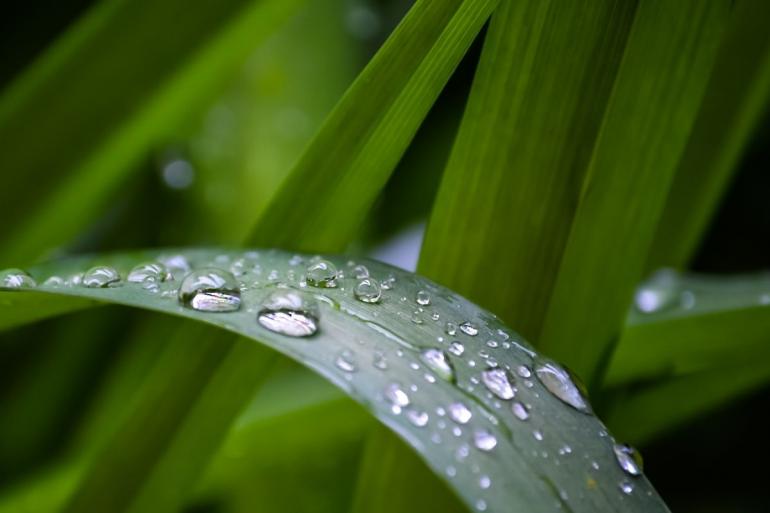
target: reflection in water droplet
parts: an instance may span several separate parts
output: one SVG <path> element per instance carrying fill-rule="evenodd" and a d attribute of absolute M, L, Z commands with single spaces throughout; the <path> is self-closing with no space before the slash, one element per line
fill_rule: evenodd
<path fill-rule="evenodd" d="M 354 289 L 354 297 L 360 301 L 367 303 L 377 303 L 381 297 L 381 290 L 380 286 L 376 280 L 372 278 L 367 277 L 360 280 L 356 285 Z"/>
<path fill-rule="evenodd" d="M 461 323 L 459 327 L 462 332 L 470 336 L 475 336 L 478 334 L 478 330 L 476 326 L 471 323 L 466 321 L 466 322 Z"/>
<path fill-rule="evenodd" d="M 424 290 L 419 290 L 416 295 L 416 301 L 419 305 L 423 306 L 427 306 L 431 304 L 431 299 L 429 293 Z"/>
<path fill-rule="evenodd" d="M 638 476 L 642 474 L 643 470 L 643 461 L 640 453 L 634 448 L 626 444 L 614 444 L 613 449 L 618 463 L 624 472 L 632 476 Z"/>
<path fill-rule="evenodd" d="M 338 272 L 334 264 L 326 260 L 318 260 L 308 266 L 306 272 L 306 279 L 308 284 L 315 287 L 324 288 L 333 288 L 337 286 L 336 281 L 338 277 Z"/>
<path fill-rule="evenodd" d="M 496 367 L 494 368 L 490 368 L 482 372 L 482 380 L 486 387 L 496 396 L 501 399 L 506 400 L 514 398 L 515 392 L 513 387 L 514 379 L 506 369 Z"/>
<path fill-rule="evenodd" d="M 19 269 L 12 268 L 0 271 L 0 289 L 5 290 L 15 290 L 33 288 L 37 286 L 36 281 L 26 272 Z"/>
<path fill-rule="evenodd" d="M 568 371 L 553 362 L 545 360 L 540 360 L 537 365 L 535 371 L 538 378 L 548 391 L 565 403 L 582 412 L 590 413 L 590 407 L 581 388 L 572 377 Z"/>
<path fill-rule="evenodd" d="M 129 273 L 127 277 L 127 282 L 138 283 L 142 283 L 146 281 L 158 282 L 162 282 L 172 277 L 166 268 L 162 263 L 149 262 L 136 265 Z"/>
<path fill-rule="evenodd" d="M 344 350 L 339 353 L 335 360 L 335 365 L 342 371 L 351 373 L 356 371 L 356 367 L 354 361 L 354 356 L 352 352 L 348 350 Z"/>
<path fill-rule="evenodd" d="M 634 487 L 633 483 L 630 482 L 626 480 L 623 481 L 619 483 L 619 487 L 622 492 L 627 495 L 629 495 L 633 493 Z"/>
<path fill-rule="evenodd" d="M 461 356 L 463 353 L 465 349 L 463 345 L 463 344 L 458 341 L 453 341 L 449 346 L 448 351 L 449 349 L 449 352 L 457 356 Z"/>
<path fill-rule="evenodd" d="M 207 312 L 229 312 L 239 310 L 241 302 L 241 294 L 239 286 L 233 275 L 226 271 L 216 268 L 202 268 L 191 272 L 183 279 L 178 291 L 178 299 L 185 306 L 195 310 Z"/>
<path fill-rule="evenodd" d="M 529 413 L 525 405 L 517 400 L 512 403 L 512 411 L 515 417 L 523 422 L 529 418 Z"/>
<path fill-rule="evenodd" d="M 429 420 L 429 416 L 427 412 L 423 411 L 413 410 L 409 410 L 407 413 L 407 417 L 410 422 L 414 425 L 418 427 L 422 427 L 426 426 Z"/>
<path fill-rule="evenodd" d="M 257 317 L 260 325 L 271 331 L 293 337 L 306 337 L 315 334 L 318 329 L 320 314 L 317 301 L 311 297 L 299 291 L 291 289 L 277 289 L 263 301 Z"/>
<path fill-rule="evenodd" d="M 391 403 L 393 412 L 397 414 L 401 412 L 401 408 L 408 406 L 411 403 L 408 395 L 398 383 L 392 383 L 385 388 L 385 398 Z"/>
<path fill-rule="evenodd" d="M 486 451 L 491 451 L 496 447 L 497 443 L 497 439 L 492 434 L 485 430 L 478 430 L 474 432 L 474 444 L 479 450 Z"/>
<path fill-rule="evenodd" d="M 421 354 L 422 361 L 441 378 L 446 381 L 453 382 L 455 378 L 455 374 L 453 366 L 449 356 L 443 350 L 432 348 L 424 350 Z"/>
<path fill-rule="evenodd" d="M 451 418 L 456 422 L 460 424 L 465 424 L 471 420 L 472 416 L 472 412 L 463 404 L 459 402 L 454 402 L 449 407 L 449 413 Z"/>
<path fill-rule="evenodd" d="M 80 283 L 84 286 L 90 288 L 103 288 L 113 286 L 119 283 L 121 279 L 120 275 L 114 268 L 107 266 L 96 266 L 85 272 Z"/>

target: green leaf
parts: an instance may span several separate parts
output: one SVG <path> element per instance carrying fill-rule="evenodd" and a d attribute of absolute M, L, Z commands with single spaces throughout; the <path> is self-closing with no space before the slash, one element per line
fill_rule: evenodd
<path fill-rule="evenodd" d="M 246 285 L 239 311 L 217 314 L 183 307 L 176 299 L 180 271 L 154 293 L 143 284 L 125 283 L 118 287 L 90 288 L 80 285 L 42 285 L 31 291 L 0 292 L 0 297 L 15 294 L 44 298 L 50 294 L 139 307 L 207 323 L 257 341 L 304 364 L 337 385 L 412 446 L 419 456 L 472 508 L 486 507 L 490 511 L 551 511 L 559 501 L 573 512 L 620 511 L 667 511 L 644 477 L 626 477 L 615 461 L 611 439 L 601 436 L 602 424 L 592 415 L 567 405 L 535 378 L 522 377 L 521 365 L 531 369 L 544 363 L 519 336 L 507 329 L 495 317 L 448 290 L 418 276 L 371 261 L 363 261 L 374 280 L 396 279 L 377 304 L 354 299 L 355 273 L 344 257 L 329 257 L 345 274 L 332 289 L 304 286 L 306 257 L 270 250 L 254 254 L 219 250 L 187 250 L 182 254 L 197 268 L 231 265 L 238 257 L 257 265 L 240 278 Z M 180 458 L 165 457 L 150 465 L 140 456 L 161 443 L 172 454 L 186 449 L 193 467 L 205 464 L 194 449 L 209 444 L 215 437 L 185 428 L 186 423 L 217 403 L 224 410 L 239 401 L 230 397 L 249 393 L 261 377 L 246 373 L 242 362 L 259 347 L 244 340 L 231 349 L 197 337 L 185 340 L 189 344 L 202 344 L 207 351 L 192 351 L 188 359 L 178 345 L 170 345 L 142 394 L 159 396 L 153 412 L 139 400 L 140 410 L 121 429 L 121 440 L 134 440 L 136 444 L 110 445 L 100 458 L 125 471 L 129 485 L 124 488 L 90 472 L 85 493 L 76 494 L 69 510 L 113 511 L 129 502 L 138 512 L 144 497 L 159 497 L 162 505 L 176 500 L 176 482 L 164 493 L 149 494 L 142 488 L 131 490 L 140 472 L 188 475 L 191 471 L 177 466 Z M 268 297 L 289 291 L 318 304 L 317 332 L 311 337 L 291 337 L 266 329 L 256 320 Z M 52 275 L 71 277 L 95 263 L 114 266 L 123 275 L 136 263 L 159 258 L 158 251 L 70 259 L 30 268 L 31 274 L 41 282 Z M 510 378 L 518 382 L 516 400 L 531 406 L 528 420 L 521 421 L 511 413 L 512 401 L 495 398 L 480 381 L 482 371 L 494 363 L 512 369 Z M 163 398 L 175 395 L 174 383 L 163 379 L 163 369 L 175 377 L 174 367 L 190 369 L 185 380 L 203 387 L 203 400 L 189 403 L 186 415 L 162 411 Z M 444 350 L 455 371 L 449 372 L 426 362 L 422 352 L 429 349 Z M 455 423 L 448 413 L 452 403 L 463 403 L 473 415 L 468 423 Z M 221 360 L 239 372 L 217 373 L 211 381 L 205 379 L 211 367 L 207 360 Z M 450 338 L 444 332 L 446 322 L 470 324 Z M 632 480 L 636 489 L 628 496 L 617 487 L 624 479 Z M 446 353 L 453 339 L 464 346 L 463 356 Z M 419 304 L 414 301 L 419 290 L 426 291 L 430 304 Z M 194 399 L 191 387 L 182 386 L 179 393 Z M 490 477 L 491 487 L 479 486 L 483 475 Z M 148 480 L 148 487 L 158 486 L 166 480 Z M 173 400 L 174 408 L 185 408 L 185 401 Z"/>
<path fill-rule="evenodd" d="M 658 229 L 651 252 L 648 267 L 654 269 L 662 266 L 685 267 L 703 236 L 745 148 L 770 100 L 770 33 L 766 26 L 766 20 L 770 19 L 770 3 L 760 0 L 747 0 L 736 2 L 720 53 L 706 91 L 703 102 L 671 189 Z"/>
<path fill-rule="evenodd" d="M 353 239 L 366 213 L 386 182 L 433 103 L 496 4 L 498 0 L 419 0 L 414 6 L 339 102 L 258 221 L 251 240 L 255 244 L 272 244 L 293 249 L 319 251 L 337 251 Z"/>
<path fill-rule="evenodd" d="M 504 2 L 493 16 L 464 118 L 430 218 L 419 266 L 419 270 L 492 310 L 536 342 L 580 192 L 580 184 L 595 140 L 636 7 L 635 2 L 605 0 L 588 5 L 536 0 Z"/>
<path fill-rule="evenodd" d="M 649 312 L 633 309 L 610 361 L 604 384 L 610 387 L 636 381 L 650 380 L 659 377 L 679 376 L 720 367 L 721 365 L 755 358 L 757 353 L 764 353 L 770 334 L 770 279 L 766 274 L 728 277 L 713 277 L 694 275 L 677 275 L 665 273 L 653 277 L 637 291 L 637 303 L 646 304 Z"/>
<path fill-rule="evenodd" d="M 568 364 L 591 385 L 595 384 L 600 367 L 619 332 L 634 289 L 644 273 L 648 253 L 669 188 L 699 106 L 720 40 L 729 2 L 641 0 L 597 141 L 593 151 L 577 209 L 561 262 L 538 345 L 546 352 Z"/>
<path fill-rule="evenodd" d="M 0 261 L 30 261 L 72 240 L 119 191 L 119 187 L 153 147 L 167 142 L 175 130 L 196 113 L 195 108 L 205 104 L 242 62 L 254 46 L 294 10 L 299 0 L 223 0 L 193 9 L 183 0 L 144 0 L 136 1 L 115 0 L 99 3 L 0 97 L 0 151 L 3 155 L 4 181 L 0 196 L 7 217 L 16 221 L 4 224 L 0 233 Z M 137 27 L 141 27 L 141 37 L 136 37 Z"/>

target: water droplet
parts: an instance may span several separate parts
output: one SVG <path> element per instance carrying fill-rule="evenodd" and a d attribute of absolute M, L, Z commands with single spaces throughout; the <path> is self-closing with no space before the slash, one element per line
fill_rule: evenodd
<path fill-rule="evenodd" d="M 391 273 L 386 279 L 382 281 L 381 286 L 383 290 L 390 290 L 394 288 L 396 280 L 395 275 L 394 277 Z"/>
<path fill-rule="evenodd" d="M 48 278 L 47 278 L 43 284 L 44 286 L 55 287 L 60 287 L 66 285 L 65 281 L 62 277 L 58 276 L 52 276 Z"/>
<path fill-rule="evenodd" d="M 643 461 L 640 453 L 630 446 L 626 444 L 614 444 L 613 449 L 618 463 L 624 472 L 633 476 L 638 476 L 642 474 L 643 470 Z"/>
<path fill-rule="evenodd" d="M 178 299 L 185 306 L 199 311 L 212 312 L 231 312 L 239 309 L 241 302 L 241 294 L 239 286 L 233 275 L 226 271 L 216 268 L 202 268 L 191 272 L 183 279 L 178 291 Z"/>
<path fill-rule="evenodd" d="M 459 327 L 462 332 L 470 336 L 475 336 L 478 334 L 478 330 L 475 325 L 467 321 L 462 323 Z"/>
<path fill-rule="evenodd" d="M 533 433 L 533 437 L 538 441 L 542 441 L 544 437 L 542 432 L 539 430 L 534 430 Z"/>
<path fill-rule="evenodd" d="M 642 287 L 638 289 L 634 297 L 635 306 L 640 311 L 644 313 L 651 313 L 659 311 L 674 304 L 679 286 L 679 278 L 676 272 L 670 269 L 663 269 L 656 272 Z"/>
<path fill-rule="evenodd" d="M 460 424 L 465 424 L 471 420 L 472 416 L 472 412 L 463 404 L 459 402 L 456 402 L 449 405 L 449 413 L 451 418 L 456 422 Z"/>
<path fill-rule="evenodd" d="M 375 351 L 373 357 L 373 366 L 380 370 L 385 370 L 388 368 L 387 359 L 382 351 Z"/>
<path fill-rule="evenodd" d="M 529 414 L 528 410 L 524 404 L 518 401 L 514 401 L 512 404 L 512 411 L 515 417 L 523 422 L 529 418 Z"/>
<path fill-rule="evenodd" d="M 401 408 L 408 406 L 411 403 L 408 395 L 398 383 L 392 383 L 385 388 L 385 398 L 391 403 L 393 413 L 400 413 Z"/>
<path fill-rule="evenodd" d="M 634 487 L 633 483 L 630 482 L 626 480 L 623 481 L 619 483 L 619 487 L 622 492 L 627 495 L 629 495 L 633 493 Z"/>
<path fill-rule="evenodd" d="M 362 279 L 370 277 L 370 273 L 367 267 L 364 265 L 359 264 L 354 267 L 352 271 L 354 278 L 358 279 Z"/>
<path fill-rule="evenodd" d="M 243 258 L 239 258 L 233 261 L 229 268 L 231 273 L 235 276 L 243 276 L 255 270 L 257 266 L 256 262 L 244 257 Z"/>
<path fill-rule="evenodd" d="M 37 286 L 36 281 L 26 272 L 19 269 L 12 268 L 0 271 L 0 289 L 5 290 L 15 290 L 33 288 Z"/>
<path fill-rule="evenodd" d="M 353 353 L 348 350 L 344 350 L 340 353 L 339 353 L 335 360 L 335 365 L 342 371 L 351 373 L 356 371 L 356 367 L 354 362 Z"/>
<path fill-rule="evenodd" d="M 84 286 L 90 288 L 103 288 L 113 286 L 119 283 L 121 279 L 120 275 L 114 268 L 107 266 L 96 266 L 85 272 L 80 283 Z"/>
<path fill-rule="evenodd" d="M 307 283 L 312 286 L 322 288 L 333 288 L 337 286 L 336 281 L 338 277 L 338 272 L 334 264 L 326 260 L 317 260 L 307 267 L 306 274 Z"/>
<path fill-rule="evenodd" d="M 487 508 L 487 504 L 485 500 L 481 499 L 480 499 L 476 501 L 475 506 L 478 511 L 486 511 Z"/>
<path fill-rule="evenodd" d="M 431 304 L 431 299 L 429 294 L 425 290 L 421 290 L 417 292 L 416 297 L 416 301 L 419 305 L 423 306 L 427 306 Z"/>
<path fill-rule="evenodd" d="M 568 371 L 552 362 L 543 360 L 538 363 L 535 370 L 536 375 L 545 388 L 555 396 L 565 403 L 582 412 L 590 413 L 590 406 L 585 398 L 584 393 Z"/>
<path fill-rule="evenodd" d="M 303 293 L 292 289 L 277 289 L 263 301 L 257 318 L 260 325 L 271 331 L 293 337 L 306 337 L 317 333 L 320 316 L 318 304 L 314 299 Z"/>
<path fill-rule="evenodd" d="M 486 475 L 482 475 L 479 479 L 479 484 L 480 488 L 485 489 L 486 489 L 490 488 L 491 484 L 491 479 L 490 477 Z"/>
<path fill-rule="evenodd" d="M 421 354 L 421 358 L 425 364 L 439 376 L 446 381 L 453 382 L 455 378 L 455 373 L 452 363 L 448 354 L 442 350 L 433 348 L 424 350 Z"/>
<path fill-rule="evenodd" d="M 474 444 L 479 450 L 486 451 L 490 451 L 494 449 L 497 444 L 497 440 L 494 435 L 485 430 L 478 430 L 474 432 Z"/>
<path fill-rule="evenodd" d="M 360 280 L 356 285 L 354 289 L 354 297 L 360 301 L 367 303 L 377 303 L 381 298 L 381 287 L 375 279 L 367 277 Z"/>
<path fill-rule="evenodd" d="M 407 417 L 410 422 L 414 425 L 418 427 L 422 427 L 426 426 L 429 420 L 429 416 L 427 412 L 423 411 L 413 410 L 409 410 L 407 413 Z"/>
<path fill-rule="evenodd" d="M 448 335 L 452 336 L 456 335 L 457 331 L 457 325 L 451 322 L 447 322 L 445 327 L 445 331 Z"/>
<path fill-rule="evenodd" d="M 458 341 L 453 341 L 449 346 L 448 348 L 449 352 L 457 356 L 461 356 L 464 352 L 465 348 L 464 348 L 463 344 Z"/>
<path fill-rule="evenodd" d="M 506 400 L 514 398 L 515 392 L 513 387 L 514 379 L 506 369 L 496 367 L 494 368 L 489 368 L 482 372 L 482 380 L 486 387 L 496 396 L 501 399 Z"/>
<path fill-rule="evenodd" d="M 159 262 L 166 266 L 165 267 L 171 271 L 177 271 L 181 273 L 189 273 L 191 269 L 191 265 L 185 256 L 180 254 L 178 255 L 166 256 L 159 258 Z"/>
<path fill-rule="evenodd" d="M 172 277 L 171 276 L 167 269 L 162 263 L 149 262 L 137 265 L 130 271 L 127 277 L 127 282 L 138 283 L 142 283 L 146 281 L 158 282 L 162 282 Z"/>
<path fill-rule="evenodd" d="M 532 374 L 530 368 L 525 365 L 519 365 L 517 369 L 517 373 L 520 377 L 525 378 L 530 378 Z"/>

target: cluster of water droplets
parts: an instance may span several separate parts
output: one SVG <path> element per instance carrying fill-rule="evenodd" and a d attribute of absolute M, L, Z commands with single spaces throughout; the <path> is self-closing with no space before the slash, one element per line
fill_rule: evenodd
<path fill-rule="evenodd" d="M 256 252 L 202 257 L 193 265 L 185 255 L 164 255 L 136 265 L 123 277 L 114 267 L 99 265 L 69 276 L 50 276 L 44 286 L 110 289 L 123 286 L 134 287 L 161 300 L 176 300 L 181 308 L 208 313 L 221 320 L 234 313 L 251 316 L 253 326 L 292 339 L 309 341 L 320 332 L 328 330 L 332 347 L 313 349 L 313 344 L 302 343 L 292 355 L 315 355 L 310 364 L 333 378 L 320 361 L 330 362 L 343 381 L 336 382 L 366 399 L 377 396 L 393 420 L 394 427 L 417 444 L 441 445 L 453 440 L 443 473 L 450 479 L 469 473 L 478 485 L 477 510 L 485 511 L 491 503 L 487 495 L 494 487 L 494 455 L 504 447 L 542 443 L 548 436 L 545 410 L 538 412 L 542 390 L 579 415 L 592 415 L 583 387 L 566 368 L 539 356 L 507 330 L 490 327 L 490 319 L 479 314 L 469 319 L 467 305 L 417 277 L 385 271 L 380 274 L 357 262 L 339 265 L 319 257 L 290 256 L 280 268 Z M 624 477 L 615 484 L 622 495 L 634 494 L 636 478 L 642 474 L 641 459 L 636 451 L 600 433 L 605 438 L 606 456 L 614 458 Z M 37 287 L 35 278 L 17 268 L 0 272 L 0 288 L 12 291 Z M 340 313 L 360 320 L 370 333 L 363 341 L 338 336 L 345 330 L 333 320 Z M 552 455 L 545 448 L 532 451 L 531 458 L 558 462 L 572 457 L 573 449 L 565 443 Z M 400 317 L 413 326 L 409 336 L 401 335 L 388 319 Z M 599 471 L 597 460 L 586 454 L 585 472 Z M 526 443 L 517 438 L 522 430 L 529 433 Z M 566 501 L 569 494 L 561 489 L 559 501 Z M 379 389 L 359 392 L 378 383 Z M 586 487 L 597 486 L 590 477 Z M 425 435 L 410 435 L 409 429 Z"/>

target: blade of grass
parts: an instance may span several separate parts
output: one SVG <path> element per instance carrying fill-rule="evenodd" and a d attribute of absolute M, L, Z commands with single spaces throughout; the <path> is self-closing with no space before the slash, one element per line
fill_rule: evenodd
<path fill-rule="evenodd" d="M 393 274 L 396 288 L 387 290 L 377 304 L 356 301 L 351 291 L 356 280 L 347 272 L 335 288 L 309 289 L 300 285 L 304 278 L 293 254 L 277 251 L 258 252 L 261 265 L 276 272 L 277 280 L 268 279 L 255 271 L 243 278 L 251 285 L 242 294 L 243 309 L 225 314 L 201 312 L 184 308 L 167 296 L 177 290 L 174 282 L 165 282 L 157 295 L 135 284 L 104 288 L 38 286 L 37 293 L 93 298 L 100 301 L 140 307 L 206 323 L 257 340 L 317 371 L 349 394 L 411 445 L 435 473 L 444 479 L 469 507 L 484 503 L 489 511 L 517 509 L 547 513 L 565 492 L 570 498 L 570 507 L 575 513 L 605 511 L 667 511 L 644 477 L 634 478 L 636 493 L 628 497 L 617 488 L 618 481 L 627 478 L 616 462 L 609 438 L 595 436 L 602 426 L 596 417 L 567 406 L 538 381 L 518 388 L 517 399 L 531 406 L 528 422 L 520 421 L 481 386 L 473 386 L 485 366 L 476 364 L 475 355 L 488 350 L 501 367 L 516 369 L 538 357 L 524 341 L 487 312 L 427 279 L 372 261 L 363 261 L 376 280 Z M 91 468 L 85 480 L 89 485 L 76 494 L 68 511 L 140 511 L 142 507 L 157 510 L 174 502 L 203 461 L 200 454 L 187 454 L 192 468 L 179 467 L 177 454 L 211 444 L 222 423 L 216 418 L 196 418 L 211 409 L 200 406 L 193 386 L 177 387 L 179 373 L 157 371 L 141 395 L 158 398 L 153 402 L 138 402 L 139 415 L 134 415 L 118 434 L 121 446 L 111 442 L 101 454 L 101 466 Z M 156 369 L 188 369 L 182 378 L 204 390 L 203 403 L 226 409 L 237 401 L 229 396 L 246 394 L 250 380 L 262 379 L 240 369 L 247 356 L 237 349 L 190 337 L 187 344 L 204 344 L 208 351 L 166 355 Z M 265 329 L 255 319 L 255 311 L 275 291 L 292 290 L 318 302 L 320 328 L 311 339 L 300 340 Z M 452 363 L 454 380 L 439 379 L 423 359 L 422 350 L 439 347 L 445 321 L 472 323 L 478 331 L 477 336 L 457 333 L 467 356 L 447 356 Z M 460 436 L 441 432 L 439 407 L 445 412 L 453 402 L 464 402 L 473 414 L 470 421 L 460 427 Z M 30 268 L 32 275 L 42 279 L 52 274 L 68 276 L 94 263 L 93 256 L 57 262 Z M 244 256 L 243 252 L 216 250 L 186 250 L 183 255 L 197 268 L 221 264 Z M 98 261 L 124 272 L 140 261 L 157 259 L 160 253 L 154 251 L 98 257 Z M 414 323 L 414 305 L 400 300 L 400 296 L 414 297 L 419 289 L 430 293 L 430 311 L 439 313 L 439 323 L 426 313 Z M 542 459 L 541 453 L 557 454 L 564 444 L 589 454 L 589 458 Z M 211 360 L 230 361 L 237 372 L 215 375 L 206 387 Z M 388 398 L 395 382 L 410 399 L 397 410 Z M 478 478 L 483 473 L 496 481 L 491 488 L 479 487 Z M 356 370 L 351 372 L 338 362 L 339 355 L 351 359 Z M 327 257 L 338 267 L 349 266 L 347 257 Z M 148 482 L 137 476 L 142 472 L 166 477 Z M 163 397 L 175 397 L 172 412 L 165 411 Z M 371 363 L 380 353 L 385 357 L 386 368 Z M 495 438 L 494 448 L 477 440 L 488 439 L 484 431 Z M 172 489 L 146 492 L 163 482 Z M 154 457 L 164 445 L 170 457 Z M 116 482 L 116 469 L 121 470 L 125 483 Z M 544 434 L 542 440 L 532 436 L 533 429 Z M 591 469 L 589 461 L 596 460 L 601 469 Z M 486 344 L 491 338 L 498 342 L 495 348 Z M 158 502 L 143 502 L 152 495 Z M 445 473 L 453 465 L 453 478 Z M 98 467 L 106 472 L 97 476 Z"/>
<path fill-rule="evenodd" d="M 543 351 L 565 362 L 590 385 L 596 385 L 597 373 L 620 329 L 635 286 L 642 278 L 650 245 L 674 174 L 702 98 L 727 16 L 729 2 L 642 0 L 639 5 L 601 129 L 591 159 L 578 206 L 562 259 L 538 344 Z"/>
<path fill-rule="evenodd" d="M 664 266 L 685 267 L 695 251 L 738 164 L 744 149 L 770 101 L 770 33 L 767 29 L 767 21 L 770 17 L 770 3 L 760 0 L 736 2 L 719 56 L 691 135 L 681 161 L 659 224 L 649 259 L 648 268 L 653 269 Z"/>
<path fill-rule="evenodd" d="M 327 119 L 256 224 L 251 242 L 307 251 L 337 251 L 352 240 L 371 205 L 384 185 L 434 101 L 496 4 L 496 0 L 419 0 L 352 85 Z"/>
<path fill-rule="evenodd" d="M 230 77 L 257 42 L 287 18 L 301 0 L 227 0 L 192 10 L 183 0 L 144 0 L 140 3 L 116 0 L 99 6 L 0 97 L 0 150 L 3 155 L 3 168 L 8 170 L 0 197 L 7 216 L 18 221 L 4 224 L 0 236 L 0 263 L 32 260 L 70 241 L 119 191 L 119 186 L 153 146 L 163 142 L 222 86 L 223 81 Z M 135 37 L 137 27 L 141 27 L 142 38 Z"/>
<path fill-rule="evenodd" d="M 579 187 L 595 140 L 636 6 L 635 2 L 608 0 L 587 5 L 544 1 L 504 2 L 493 17 L 466 111 L 432 212 L 419 263 L 419 271 L 457 290 L 496 312 L 528 337 L 537 337 L 579 195 Z"/>
<path fill-rule="evenodd" d="M 643 313 L 635 310 L 631 313 L 610 361 L 604 383 L 611 386 L 668 375 L 680 375 L 708 369 L 715 369 L 728 362 L 745 359 L 745 355 L 755 353 L 770 341 L 770 280 L 765 274 L 744 277 L 714 278 L 685 276 L 678 280 L 671 291 L 671 301 L 677 303 L 662 308 L 659 312 Z M 645 291 L 647 287 L 643 286 L 640 290 Z"/>

